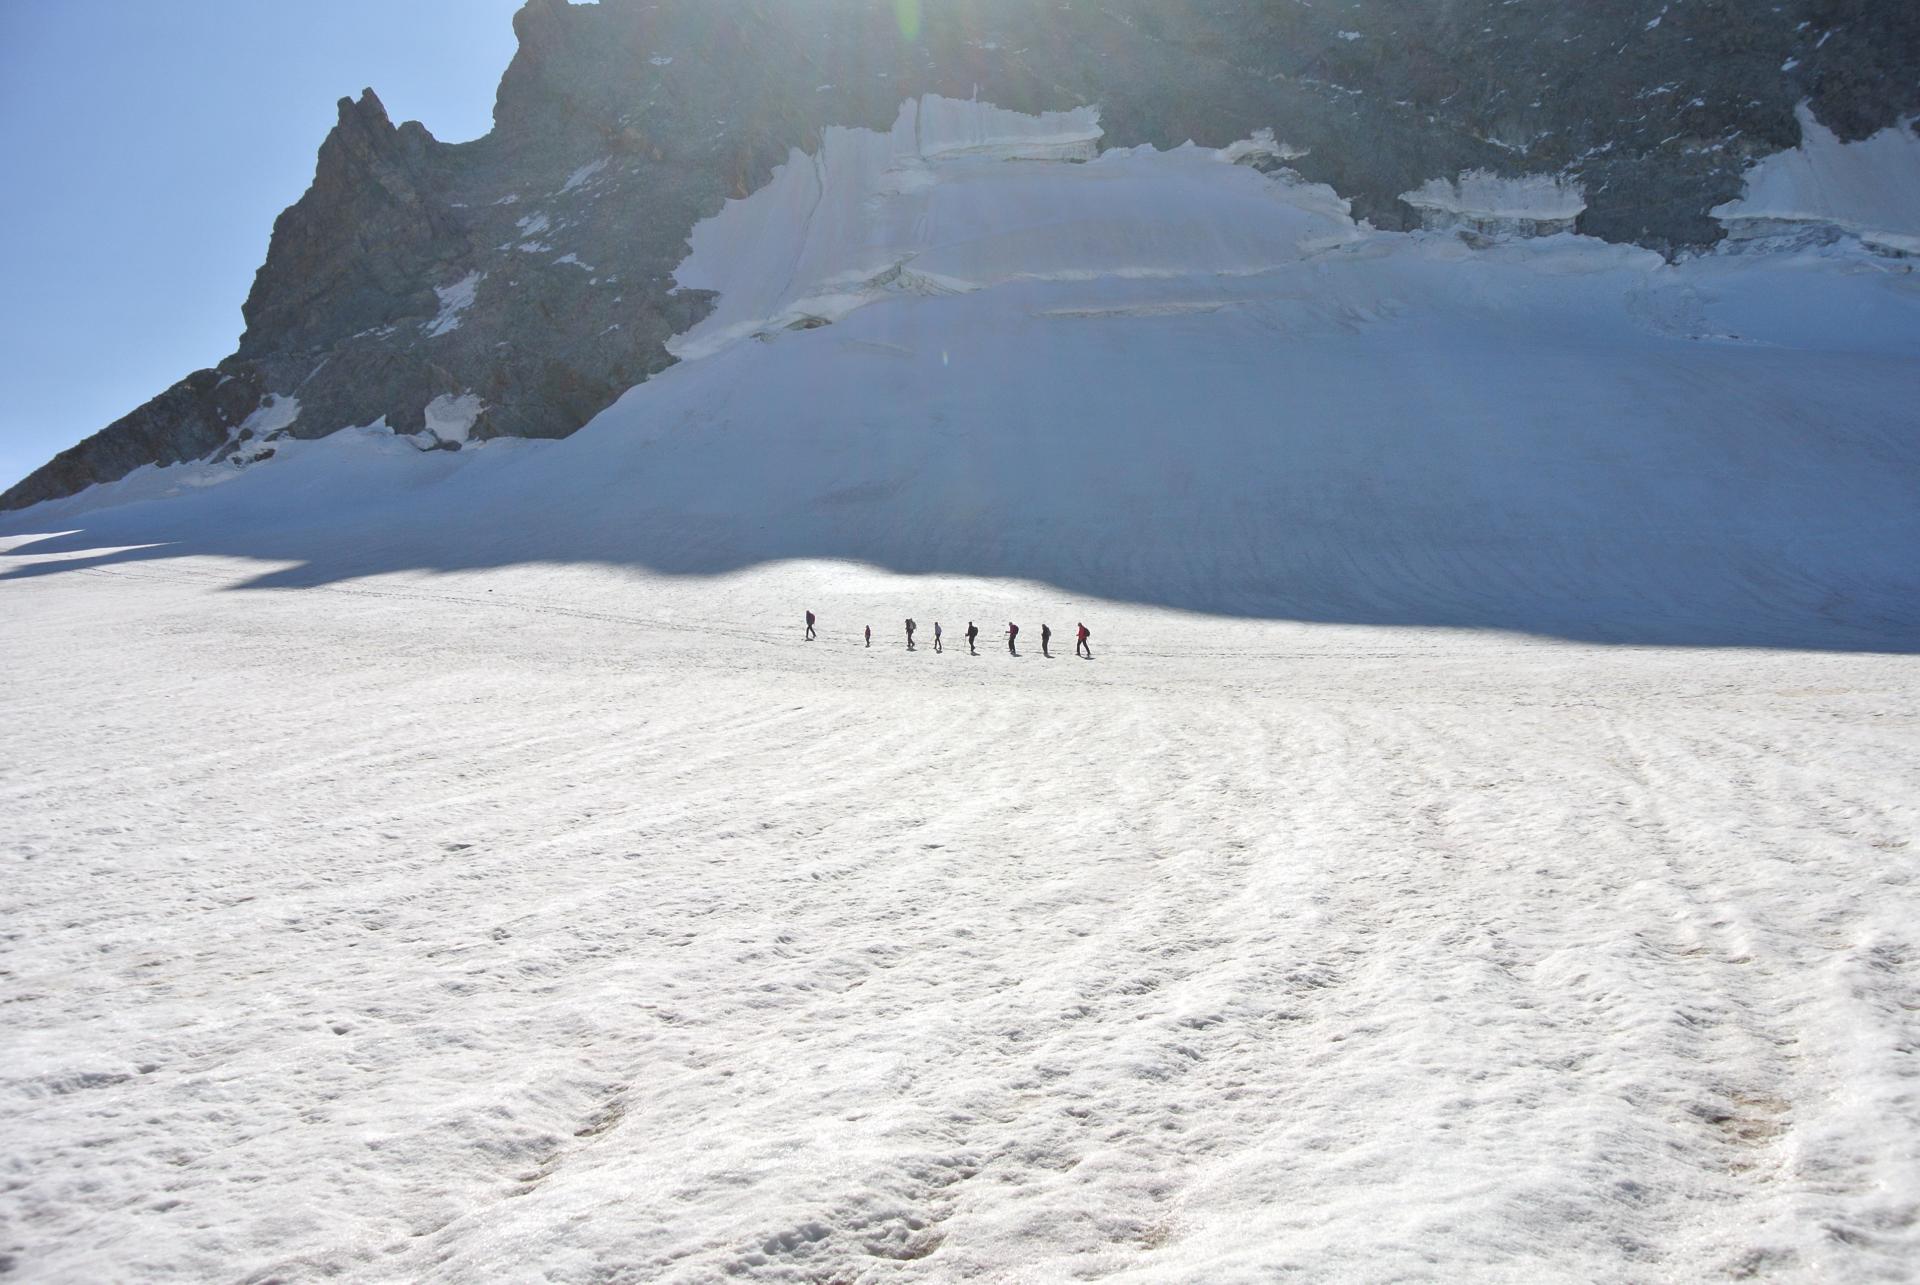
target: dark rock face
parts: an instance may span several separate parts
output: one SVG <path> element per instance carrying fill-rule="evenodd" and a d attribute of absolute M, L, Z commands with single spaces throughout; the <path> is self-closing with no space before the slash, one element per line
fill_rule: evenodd
<path fill-rule="evenodd" d="M 205 457 L 223 448 L 235 435 L 239 425 L 259 406 L 263 393 L 257 381 L 245 375 L 229 376 L 214 370 L 198 371 L 100 432 L 70 448 L 0 497 L 0 508 L 19 508 L 45 500 L 71 495 L 98 481 L 118 478 L 148 463 L 171 464 Z"/>
<path fill-rule="evenodd" d="M 459 262 L 470 253 L 464 230 L 445 200 L 445 153 L 418 122 L 396 129 L 371 89 L 359 100 L 341 99 L 338 124 L 321 147 L 313 187 L 277 220 L 269 255 L 242 310 L 248 326 L 238 356 L 252 359 L 291 349 L 319 349 L 340 336 L 342 325 L 397 321 L 435 306 L 426 279 L 435 267 Z"/>
<path fill-rule="evenodd" d="M 1468 168 L 1574 176 L 1589 192 L 1580 231 L 1669 251 L 1709 244 L 1721 233 L 1706 211 L 1737 194 L 1751 160 L 1798 142 L 1794 106 L 1804 98 L 1844 138 L 1858 138 L 1920 109 L 1920 7 L 1905 0 L 1580 0 L 1252 0 L 1235 6 L 1214 0 L 603 0 L 594 6 L 532 0 L 514 19 L 521 46 L 501 84 L 492 134 L 472 144 L 442 145 L 415 122 L 395 127 L 372 92 L 343 103 L 308 193 L 277 221 L 268 258 L 243 309 L 247 327 L 235 357 L 178 385 L 0 496 L 0 510 L 58 497 L 150 464 L 201 458 L 230 449 L 242 422 L 269 392 L 300 401 L 292 435 L 313 437 L 384 419 L 395 431 L 418 432 L 435 397 L 475 393 L 487 404 L 471 436 L 564 437 L 671 360 L 663 343 L 704 316 L 707 300 L 672 284 L 692 224 L 760 185 L 793 147 L 812 148 L 827 125 L 890 126 L 903 98 L 934 92 L 1031 112 L 1098 103 L 1110 145 L 1228 144 L 1264 127 L 1308 153 L 1292 166 L 1353 200 L 1355 215 L 1392 229 L 1418 223 L 1398 194 Z"/>

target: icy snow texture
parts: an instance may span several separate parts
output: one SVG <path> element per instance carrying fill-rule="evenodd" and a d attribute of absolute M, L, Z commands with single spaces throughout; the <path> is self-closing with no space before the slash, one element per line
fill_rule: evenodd
<path fill-rule="evenodd" d="M 1808 105 L 1802 104 L 1797 113 L 1804 137 L 1799 147 L 1761 160 L 1747 175 L 1744 196 L 1712 210 L 1735 240 L 1834 231 L 1856 237 L 1871 247 L 1899 254 L 1920 255 L 1920 138 L 1906 122 L 1887 128 L 1859 142 L 1846 145 L 1816 119 Z"/>
<path fill-rule="evenodd" d="M 1192 152 L 876 171 L 974 230 L 922 239 L 973 291 L 878 290 L 834 325 L 724 347 L 641 385 L 572 439 L 433 453 L 371 429 L 300 443 L 214 488 L 154 499 L 156 470 L 0 524 L 0 779 L 2 1251 L 23 1280 L 1060 1281 L 1903 1279 L 1920 1257 L 1920 905 L 1920 380 L 1914 275 L 1851 248 L 1682 263 L 1567 236 L 1470 252 L 1453 239 L 1360 232 L 1326 194 Z M 1086 620 L 1098 661 L 1038 658 L 1038 626 Z M 901 650 L 904 616 L 946 625 L 948 653 Z M 766 219 L 786 264 L 809 240 Z M 825 271 L 856 259 L 815 228 Z M 1026 625 L 1018 661 L 997 640 L 1007 618 Z M 978 659 L 956 641 L 970 616 L 987 634 Z"/>
<path fill-rule="evenodd" d="M 707 581 L 532 566 L 240 593 L 259 562 L 196 557 L 0 582 L 8 739 L 0 1100 L 10 1171 L 0 1202 L 22 1280 L 1050 1281 L 1493 1280 L 1900 1280 L 1919 1252 L 1911 1055 L 1920 1004 L 1915 898 L 1920 701 L 1913 658 L 1593 649 L 1505 638 L 1209 620 L 1068 599 L 1029 584 L 895 577 L 811 562 Z M 1094 625 L 1095 663 L 956 647 L 966 615 Z M 948 654 L 900 651 L 885 624 L 910 613 L 947 624 Z M 825 641 L 798 642 L 801 603 L 821 612 Z"/>
<path fill-rule="evenodd" d="M 1490 236 L 1542 236 L 1571 231 L 1587 203 L 1578 181 L 1550 175 L 1503 177 L 1479 169 L 1462 173 L 1457 180 L 1433 179 L 1414 191 L 1402 194 L 1400 199 L 1420 212 L 1427 230 L 1467 229 Z"/>

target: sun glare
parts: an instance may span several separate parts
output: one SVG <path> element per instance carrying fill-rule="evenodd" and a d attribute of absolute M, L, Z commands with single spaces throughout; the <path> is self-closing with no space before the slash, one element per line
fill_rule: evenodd
<path fill-rule="evenodd" d="M 919 0 L 894 0 L 896 17 L 902 37 L 909 42 L 918 39 L 921 28 L 921 8 Z"/>

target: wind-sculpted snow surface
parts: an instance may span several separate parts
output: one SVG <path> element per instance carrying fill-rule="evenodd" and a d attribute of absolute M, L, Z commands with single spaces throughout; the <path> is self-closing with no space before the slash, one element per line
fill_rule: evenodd
<path fill-rule="evenodd" d="M 1 581 L 0 898 L 2 1252 L 20 1281 L 794 1282 L 1121 1281 L 1902 1281 L 1920 1255 L 1920 1123 L 1912 1051 L 1920 1037 L 1920 690 L 1913 657 L 1605 649 L 1485 635 L 1226 621 L 1070 597 L 1045 586 L 796 563 L 707 580 L 527 566 L 235 594 L 259 562 L 194 556 Z M 1094 662 L 955 646 L 966 619 L 1093 626 Z M 895 631 L 906 614 L 947 625 L 948 652 L 905 652 Z M 821 642 L 800 642 L 803 603 L 821 616 Z M 411 461 L 485 467 L 488 452 Z"/>
<path fill-rule="evenodd" d="M 1904 1280 L 1919 1259 L 1920 829 L 1920 297 L 1904 265 L 1848 247 L 1683 262 L 1567 235 L 1491 246 L 1358 227 L 1331 192 L 1196 148 L 1059 159 L 1084 119 L 1015 130 L 982 108 L 919 105 L 892 134 L 843 130 L 697 232 L 683 279 L 721 292 L 675 366 L 562 442 L 473 441 L 488 390 L 436 398 L 430 432 L 277 439 L 250 465 L 150 467 L 0 527 L 0 890 L 3 1266 L 37 1280 L 663 1281 Z M 1062 644 L 1086 620 L 1097 660 L 1038 655 L 1041 624 Z"/>

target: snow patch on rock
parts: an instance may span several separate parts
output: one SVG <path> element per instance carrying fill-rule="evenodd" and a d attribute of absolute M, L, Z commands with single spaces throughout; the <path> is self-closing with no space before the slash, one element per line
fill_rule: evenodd
<path fill-rule="evenodd" d="M 240 433 L 251 432 L 255 437 L 264 439 L 289 428 L 298 420 L 300 413 L 300 402 L 298 397 L 290 395 L 268 394 L 260 406 L 241 424 Z"/>
<path fill-rule="evenodd" d="M 451 286 L 436 288 L 441 310 L 427 328 L 427 338 L 438 338 L 459 328 L 463 314 L 475 303 L 478 287 L 485 274 L 476 271 Z"/>
<path fill-rule="evenodd" d="M 574 191 L 587 184 L 604 172 L 610 163 L 609 159 L 603 158 L 579 168 L 572 173 L 560 190 L 559 194 L 563 195 Z"/>
<path fill-rule="evenodd" d="M 437 441 L 465 444 L 477 419 L 486 407 L 485 401 L 470 391 L 459 395 L 444 394 L 436 398 L 425 407 L 426 432 Z"/>

